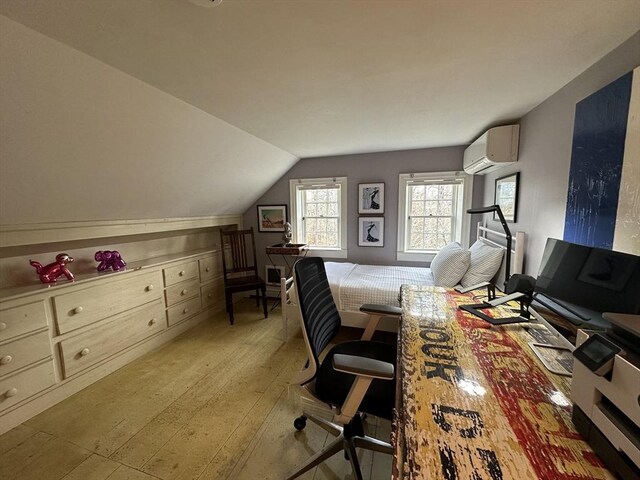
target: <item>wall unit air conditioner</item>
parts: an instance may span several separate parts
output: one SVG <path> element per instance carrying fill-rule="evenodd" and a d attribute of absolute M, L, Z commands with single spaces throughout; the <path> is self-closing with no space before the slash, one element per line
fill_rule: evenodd
<path fill-rule="evenodd" d="M 517 161 L 519 134 L 519 125 L 510 125 L 491 128 L 470 145 L 464 152 L 464 171 L 469 174 L 486 174 L 499 168 Z"/>

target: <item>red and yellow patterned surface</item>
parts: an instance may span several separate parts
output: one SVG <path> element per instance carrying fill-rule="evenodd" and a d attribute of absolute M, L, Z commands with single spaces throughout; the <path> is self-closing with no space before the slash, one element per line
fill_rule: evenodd
<path fill-rule="evenodd" d="M 614 478 L 572 426 L 568 380 L 548 372 L 533 354 L 527 344 L 531 339 L 520 325 L 492 326 L 477 317 L 457 309 L 458 304 L 476 303 L 470 295 L 435 287 L 406 286 L 402 287 L 403 322 L 400 335 L 398 416 L 394 421 L 394 478 L 411 479 L 481 480 L 517 479 L 574 480 Z M 496 310 L 495 314 L 505 316 L 505 311 Z"/>

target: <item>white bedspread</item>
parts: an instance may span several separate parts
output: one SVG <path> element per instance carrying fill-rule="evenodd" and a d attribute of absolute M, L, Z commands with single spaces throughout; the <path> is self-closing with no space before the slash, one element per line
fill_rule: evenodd
<path fill-rule="evenodd" d="M 325 262 L 325 267 L 333 295 L 339 310 L 357 312 L 362 304 L 369 303 L 399 306 L 398 297 L 401 284 L 428 285 L 434 285 L 434 280 L 430 269 L 421 267 L 377 266 L 347 263 Z"/>

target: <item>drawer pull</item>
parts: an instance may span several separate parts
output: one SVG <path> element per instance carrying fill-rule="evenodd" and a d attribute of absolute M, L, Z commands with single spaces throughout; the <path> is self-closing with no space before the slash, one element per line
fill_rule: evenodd
<path fill-rule="evenodd" d="M 6 355 L 0 359 L 0 365 L 5 365 L 9 364 L 12 360 L 12 356 L 10 355 Z"/>
<path fill-rule="evenodd" d="M 214 297 L 213 296 L 213 293 L 208 293 L 207 297 L 210 298 Z"/>
<path fill-rule="evenodd" d="M 3 330 L 5 330 L 7 328 L 7 324 L 4 322 L 0 322 L 0 331 Z"/>
<path fill-rule="evenodd" d="M 18 389 L 16 388 L 11 388 L 5 392 L 5 397 L 9 398 L 14 396 L 18 393 Z"/>
<path fill-rule="evenodd" d="M 147 291 L 152 291 L 154 289 L 154 285 L 152 284 L 148 285 L 145 289 Z"/>
<path fill-rule="evenodd" d="M 205 270 L 205 272 L 210 272 L 211 268 L 210 270 L 210 267 L 206 267 Z"/>
<path fill-rule="evenodd" d="M 156 318 L 152 318 L 149 322 L 150 327 L 151 326 L 157 323 L 157 319 Z"/>
<path fill-rule="evenodd" d="M 181 294 L 182 296 L 186 295 L 188 290 L 187 289 L 183 289 L 181 292 Z"/>
<path fill-rule="evenodd" d="M 89 348 L 85 348 L 81 350 L 80 355 L 82 356 L 86 356 L 90 353 L 90 349 Z"/>
<path fill-rule="evenodd" d="M 183 270 L 179 272 L 179 276 L 184 276 L 186 272 Z"/>
<path fill-rule="evenodd" d="M 183 310 L 183 314 L 189 313 L 187 312 L 189 311 L 188 307 L 185 307 Z"/>
<path fill-rule="evenodd" d="M 74 315 L 75 314 L 79 314 L 83 312 L 83 307 L 81 306 L 79 306 L 77 307 L 73 310 Z"/>

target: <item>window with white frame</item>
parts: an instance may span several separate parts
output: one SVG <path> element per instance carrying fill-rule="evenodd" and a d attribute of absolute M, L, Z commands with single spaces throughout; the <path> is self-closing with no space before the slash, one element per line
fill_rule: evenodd
<path fill-rule="evenodd" d="M 336 177 L 334 178 L 299 179 L 290 179 L 290 203 L 292 211 L 291 216 L 295 243 L 306 243 L 312 252 L 318 255 L 336 258 L 346 258 L 347 250 L 346 219 L 346 209 L 347 181 L 346 177 Z"/>
<path fill-rule="evenodd" d="M 472 186 L 472 177 L 462 172 L 440 172 L 432 173 L 400 174 L 399 179 L 399 194 L 398 243 L 397 260 L 429 261 L 444 246 L 452 241 L 457 241 L 464 245 L 468 245 L 469 229 L 469 222 L 465 220 L 465 210 L 471 206 Z"/>

